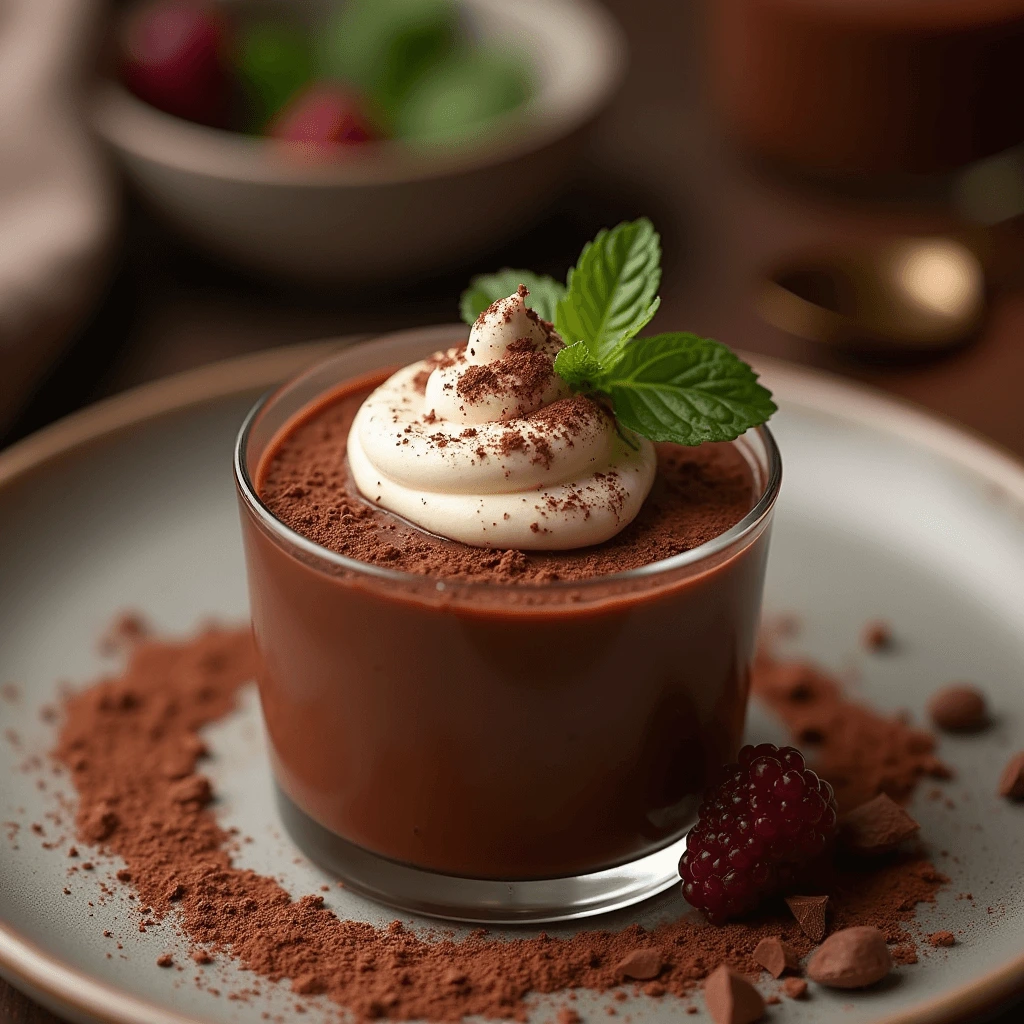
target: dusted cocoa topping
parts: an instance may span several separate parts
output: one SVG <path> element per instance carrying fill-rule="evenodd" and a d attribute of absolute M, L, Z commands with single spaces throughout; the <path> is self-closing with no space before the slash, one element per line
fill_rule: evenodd
<path fill-rule="evenodd" d="M 529 338 L 522 338 L 509 345 L 507 356 L 490 364 L 468 366 L 459 376 L 456 390 L 459 397 L 469 404 L 474 404 L 489 396 L 508 392 L 520 399 L 531 401 L 542 395 L 551 382 L 554 372 L 553 361 L 549 354 L 537 351 Z"/>
<path fill-rule="evenodd" d="M 943 930 L 933 933 L 927 937 L 929 942 L 933 947 L 952 947 L 955 943 L 955 937 L 953 933 L 947 930 Z"/>
<path fill-rule="evenodd" d="M 455 356 L 444 353 L 438 353 L 425 359 L 426 367 L 415 375 L 413 382 L 415 389 L 421 394 L 425 393 L 427 382 L 432 371 L 439 368 L 446 368 L 454 365 L 457 356 L 466 346 L 456 346 Z"/>
<path fill-rule="evenodd" d="M 350 475 L 346 458 L 347 436 L 356 411 L 373 386 L 341 392 L 323 402 L 285 434 L 260 467 L 256 489 L 273 514 L 292 529 L 323 546 L 353 559 L 405 572 L 465 580 L 516 583 L 572 581 L 633 569 L 697 547 L 731 528 L 750 511 L 756 499 L 753 473 L 740 451 L 729 443 L 692 448 L 660 444 L 656 482 L 636 519 L 608 542 L 567 552 L 515 552 L 473 547 L 434 536 L 371 504 L 360 495 Z M 532 461 L 543 466 L 550 458 L 550 437 L 572 437 L 594 418 L 609 415 L 591 399 L 578 395 L 556 401 L 525 419 L 531 429 L 505 430 L 494 450 L 476 444 L 476 431 L 470 427 L 460 433 L 479 459 L 498 459 L 529 448 Z M 622 495 L 610 473 L 597 494 L 575 493 L 566 499 L 584 508 L 597 500 L 613 508 Z M 545 531 L 545 518 L 552 512 L 538 496 L 534 532 Z M 446 438 L 446 446 L 461 440 L 458 434 Z"/>
<path fill-rule="evenodd" d="M 396 922 L 384 928 L 336 918 L 319 894 L 293 897 L 277 881 L 232 863 L 237 838 L 219 824 L 210 805 L 175 799 L 176 785 L 162 768 L 170 760 L 193 758 L 192 777 L 204 754 L 198 730 L 226 715 L 255 669 L 249 627 L 237 630 L 212 629 L 185 643 L 148 638 L 133 646 L 126 669 L 67 698 L 55 756 L 70 769 L 78 797 L 78 841 L 100 843 L 106 852 L 124 858 L 144 921 L 172 915 L 192 945 L 192 958 L 198 965 L 226 955 L 268 980 L 286 979 L 298 995 L 322 993 L 361 1019 L 380 1017 L 453 1021 L 470 1014 L 525 1020 L 528 995 L 582 986 L 603 992 L 621 984 L 621 965 L 655 950 L 662 959 L 657 984 L 662 992 L 686 997 L 720 963 L 753 976 L 761 967 L 754 955 L 762 939 L 781 938 L 803 957 L 814 947 L 789 918 L 769 913 L 719 929 L 685 913 L 650 931 L 636 925 L 614 932 L 590 928 L 565 939 L 540 936 L 509 940 L 489 938 L 482 930 L 461 941 L 415 934 Z M 946 879 L 918 854 L 897 854 L 883 862 L 839 867 L 831 883 L 830 911 L 837 928 L 872 924 L 906 961 L 913 953 L 913 940 L 906 927 L 918 902 L 931 901 Z M 892 752 L 878 746 L 863 749 L 865 767 L 884 762 Z M 110 815 L 112 825 L 97 839 L 94 823 Z M 880 728 L 888 720 L 862 706 Z M 773 677 L 786 665 L 773 661 Z"/>

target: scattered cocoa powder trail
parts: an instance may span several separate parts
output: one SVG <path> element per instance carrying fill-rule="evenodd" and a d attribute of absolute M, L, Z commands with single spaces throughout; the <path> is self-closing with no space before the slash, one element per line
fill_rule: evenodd
<path fill-rule="evenodd" d="M 809 661 L 778 659 L 768 643 L 761 645 L 752 678 L 752 692 L 781 718 L 813 767 L 833 785 L 841 812 L 848 812 L 882 792 L 898 802 L 906 802 L 922 777 L 945 779 L 952 777 L 952 770 L 934 755 L 935 739 L 931 732 L 913 726 L 899 717 L 887 717 L 868 705 L 847 698 L 840 681 Z"/>
<path fill-rule="evenodd" d="M 172 912 L 189 939 L 196 963 L 227 955 L 268 980 L 288 979 L 297 996 L 323 993 L 358 1017 L 454 1021 L 470 1014 L 524 1020 L 527 996 L 581 986 L 603 992 L 621 984 L 621 962 L 644 949 L 663 964 L 651 991 L 685 996 L 721 962 L 753 975 L 760 970 L 753 953 L 761 939 L 780 936 L 803 956 L 813 947 L 782 905 L 753 921 L 714 928 L 679 906 L 680 918 L 648 931 L 637 925 L 618 932 L 586 929 L 567 939 L 540 936 L 509 941 L 493 939 L 481 930 L 464 941 L 420 938 L 395 921 L 387 929 L 337 918 L 316 894 L 294 899 L 274 880 L 232 864 L 236 838 L 219 825 L 209 803 L 212 794 L 201 769 L 204 749 L 197 730 L 233 710 L 239 689 L 253 676 L 254 658 L 249 630 L 212 628 L 191 640 L 176 643 L 146 636 L 131 647 L 126 669 L 67 698 L 55 756 L 70 769 L 78 792 L 77 838 L 123 858 L 143 916 L 157 921 Z M 882 929 L 898 962 L 912 962 L 917 953 L 907 927 L 917 903 L 931 900 L 945 880 L 921 855 L 909 855 L 866 868 L 841 866 L 831 882 L 831 928 L 870 923 Z M 785 665 L 760 661 L 757 690 L 770 693 Z M 828 677 L 818 676 L 816 687 L 828 693 Z"/>

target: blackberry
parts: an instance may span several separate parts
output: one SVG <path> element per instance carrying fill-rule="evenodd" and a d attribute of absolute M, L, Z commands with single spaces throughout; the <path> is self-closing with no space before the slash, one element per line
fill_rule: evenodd
<path fill-rule="evenodd" d="M 683 895 L 690 904 L 703 912 L 711 923 L 720 924 L 753 911 L 763 899 L 791 885 L 799 869 L 818 858 L 834 839 L 837 828 L 837 810 L 832 787 L 805 766 L 804 758 L 795 748 L 763 744 L 743 747 L 737 762 L 722 768 L 718 784 L 705 792 L 699 811 L 699 821 L 688 833 L 686 850 L 679 863 Z"/>

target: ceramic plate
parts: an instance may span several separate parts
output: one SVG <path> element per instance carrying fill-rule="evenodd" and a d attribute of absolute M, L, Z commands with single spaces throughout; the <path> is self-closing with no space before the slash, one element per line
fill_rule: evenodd
<path fill-rule="evenodd" d="M 768 611 L 797 613 L 804 625 L 792 647 L 836 668 L 859 666 L 864 698 L 885 709 L 907 708 L 917 717 L 935 686 L 956 678 L 976 680 L 991 694 L 997 725 L 981 737 L 942 740 L 941 753 L 959 772 L 948 788 L 957 809 L 921 798 L 913 808 L 931 845 L 959 855 L 940 863 L 953 879 L 936 904 L 919 910 L 921 930 L 952 929 L 960 939 L 952 950 L 930 950 L 882 990 L 853 995 L 816 990 L 813 1000 L 772 1007 L 771 1021 L 926 1024 L 957 1020 L 1024 987 L 1024 903 L 1020 887 L 1024 848 L 1024 806 L 1012 806 L 994 794 L 1005 757 L 1024 745 L 1024 468 L 979 440 L 873 393 L 784 365 L 761 363 L 782 408 L 773 426 L 785 456 L 785 480 L 777 514 L 766 601 Z M 260 1003 L 240 1004 L 195 988 L 190 974 L 156 969 L 155 957 L 181 943 L 170 923 L 139 934 L 120 899 L 89 909 L 90 881 L 74 875 L 72 899 L 63 895 L 68 860 L 27 827 L 53 808 L 55 778 L 43 792 L 36 774 L 15 770 L 28 756 L 44 754 L 53 737 L 38 709 L 57 695 L 60 682 L 84 683 L 108 666 L 96 652 L 97 637 L 119 609 L 141 608 L 163 632 L 187 632 L 206 616 L 244 620 L 246 592 L 231 472 L 231 450 L 238 424 L 258 393 L 328 351 L 313 345 L 238 360 L 148 386 L 63 421 L 0 455 L 0 684 L 16 683 L 20 698 L 0 702 L 0 725 L 17 744 L 0 739 L 0 819 L 23 825 L 10 842 L 0 833 L 0 973 L 71 1020 L 156 1024 L 258 1020 L 264 1012 L 291 1021 L 295 1003 L 286 986 L 264 985 Z M 255 839 L 241 854 L 247 866 L 281 877 L 294 893 L 312 892 L 327 878 L 297 854 L 275 823 L 256 703 L 249 698 L 241 712 L 212 731 L 212 770 L 224 819 Z M 862 625 L 876 616 L 890 620 L 902 641 L 898 655 L 871 658 L 858 644 Z M 605 928 L 679 913 L 679 895 L 670 894 L 600 922 Z M 327 900 L 340 916 L 384 922 L 393 914 L 335 888 Z M 633 996 L 628 1013 L 636 1024 L 676 1018 L 680 1003 Z M 602 997 L 582 993 L 575 1005 L 585 1019 L 596 1020 Z M 753 709 L 750 736 L 770 739 L 773 724 Z M 245 986 L 241 972 L 222 964 L 225 991 Z M 104 928 L 122 937 L 123 951 L 109 960 Z M 558 998 L 537 1001 L 534 1019 L 550 1020 Z"/>

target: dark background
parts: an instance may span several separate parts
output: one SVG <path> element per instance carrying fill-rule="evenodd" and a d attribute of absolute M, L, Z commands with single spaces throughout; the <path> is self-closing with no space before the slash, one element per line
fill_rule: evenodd
<path fill-rule="evenodd" d="M 734 347 L 815 365 L 857 378 L 930 407 L 1024 455 L 1024 408 L 1019 395 L 1024 368 L 1024 227 L 1010 225 L 998 231 L 990 314 L 981 335 L 966 347 L 943 357 L 906 362 L 855 362 L 771 328 L 757 317 L 751 298 L 757 279 L 780 259 L 809 245 L 887 237 L 894 232 L 956 229 L 951 213 L 924 197 L 935 191 L 931 181 L 901 201 L 839 198 L 760 167 L 730 146 L 711 112 L 701 48 L 700 5 L 652 0 L 607 0 L 628 33 L 633 59 L 626 85 L 598 130 L 579 182 L 543 221 L 481 263 L 401 290 L 311 292 L 248 278 L 179 243 L 132 201 L 126 209 L 118 270 L 100 307 L 4 439 L 6 444 L 83 404 L 162 375 L 253 350 L 322 337 L 378 331 L 457 319 L 457 300 L 471 273 L 506 265 L 523 265 L 561 277 L 596 229 L 628 216 L 650 215 L 663 237 L 666 258 L 659 323 L 717 337 Z"/>
<path fill-rule="evenodd" d="M 315 293 L 254 280 L 216 264 L 173 238 L 133 200 L 128 200 L 116 272 L 96 311 L 7 432 L 0 447 L 89 402 L 163 375 L 255 350 L 324 337 L 389 330 L 457 319 L 457 300 L 471 273 L 510 264 L 562 275 L 597 228 L 642 214 L 650 216 L 663 236 L 665 255 L 660 324 L 717 337 L 733 347 L 817 366 L 867 382 L 951 418 L 1024 456 L 1024 293 L 1019 279 L 1024 262 L 1024 231 L 1011 224 L 999 232 L 988 318 L 981 334 L 961 349 L 933 359 L 857 362 L 769 327 L 756 314 L 750 297 L 761 274 L 791 251 L 823 240 L 832 243 L 885 237 L 895 231 L 941 230 L 955 225 L 943 206 L 912 195 L 901 200 L 847 200 L 788 180 L 755 164 L 728 144 L 711 114 L 700 50 L 699 6 L 679 0 L 607 0 L 628 33 L 634 60 L 625 87 L 599 128 L 580 180 L 541 222 L 480 264 L 399 290 Z M 17 1022 L 52 1022 L 54 1018 L 0 982 L 0 1018 Z M 1020 1005 L 999 1018 L 1005 1024 L 1022 1020 Z"/>

